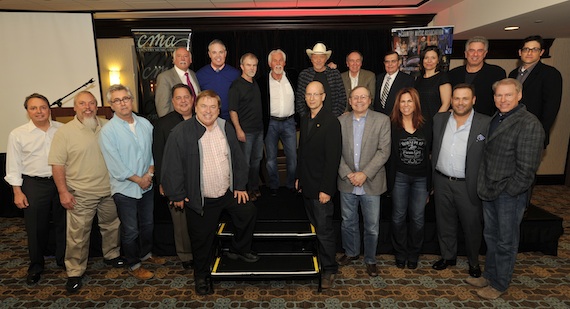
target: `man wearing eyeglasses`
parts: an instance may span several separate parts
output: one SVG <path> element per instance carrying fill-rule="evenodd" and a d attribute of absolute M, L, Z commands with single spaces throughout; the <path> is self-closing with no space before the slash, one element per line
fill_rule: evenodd
<path fill-rule="evenodd" d="M 465 83 L 474 85 L 477 104 L 473 108 L 478 112 L 486 115 L 491 116 L 497 111 L 494 103 L 492 87 L 493 83 L 506 77 L 506 73 L 504 69 L 496 65 L 489 64 L 484 61 L 488 51 L 489 43 L 485 37 L 480 36 L 476 36 L 467 40 L 465 47 L 465 54 L 466 64 L 462 66 L 452 69 L 448 74 L 451 83 L 453 87 L 459 84 Z"/>
<path fill-rule="evenodd" d="M 153 128 L 149 121 L 132 113 L 133 97 L 130 89 L 119 84 L 110 87 L 107 93 L 107 98 L 114 113 L 113 118 L 101 129 L 99 142 L 110 176 L 111 193 L 115 202 L 121 224 L 121 245 L 124 253 L 125 263 L 131 275 L 140 280 L 151 279 L 155 274 L 141 266 L 141 261 L 161 265 L 165 263 L 164 258 L 154 257 L 151 252 L 153 244 L 153 221 L 154 195 L 152 185 L 152 179 L 154 175 L 154 163 L 151 151 Z"/>
<path fill-rule="evenodd" d="M 561 73 L 555 68 L 545 64 L 539 60 L 544 53 L 544 42 L 541 36 L 529 36 L 523 40 L 522 46 L 519 50 L 519 54 L 522 64 L 520 67 L 510 72 L 509 77 L 519 80 L 523 86 L 523 90 L 522 99 L 520 103 L 525 105 L 528 111 L 534 114 L 541 122 L 546 134 L 544 145 L 545 149 L 549 142 L 549 134 L 556 118 L 560 107 L 562 95 L 562 80 Z"/>
<path fill-rule="evenodd" d="M 340 123 L 333 113 L 322 106 L 327 94 L 323 85 L 316 80 L 308 84 L 304 93 L 308 113 L 301 117 L 297 172 L 296 189 L 302 192 L 306 212 L 309 219 L 316 230 L 318 244 L 319 260 L 322 271 L 322 282 L 321 287 L 325 289 L 333 287 L 335 275 L 339 269 L 335 259 L 336 253 L 336 241 L 334 233 L 333 218 L 334 206 L 331 199 L 337 191 L 336 182 L 342 147 Z"/>
<path fill-rule="evenodd" d="M 394 51 L 390 51 L 385 54 L 383 63 L 385 68 L 385 73 L 378 74 L 376 78 L 376 84 L 375 89 L 376 93 L 374 101 L 374 110 L 389 116 L 391 114 L 395 101 L 397 92 L 403 88 L 408 87 L 414 87 L 414 78 L 408 74 L 399 71 L 402 61 L 398 53 Z"/>
<path fill-rule="evenodd" d="M 359 204 L 364 222 L 364 262 L 367 274 L 372 277 L 377 277 L 376 254 L 379 231 L 380 205 L 380 195 L 387 191 L 385 164 L 390 156 L 391 138 L 391 130 L 389 116 L 368 109 L 372 102 L 369 90 L 365 87 L 359 86 L 353 89 L 349 97 L 349 103 L 352 108 L 352 112 L 341 115 L 339 119 L 342 131 L 342 155 L 338 172 L 338 188 L 340 192 L 340 198 L 342 218 L 341 230 L 342 242 L 345 253 L 337 262 L 341 265 L 347 265 L 358 258 L 360 253 Z"/>

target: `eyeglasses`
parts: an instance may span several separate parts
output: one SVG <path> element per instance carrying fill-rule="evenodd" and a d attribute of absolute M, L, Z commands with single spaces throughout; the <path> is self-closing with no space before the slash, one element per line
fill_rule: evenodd
<path fill-rule="evenodd" d="M 537 53 L 541 51 L 543 49 L 539 48 L 536 47 L 532 48 L 525 47 L 521 49 L 521 52 L 526 53 L 530 52 L 535 53 Z"/>
<path fill-rule="evenodd" d="M 111 101 L 111 103 L 116 104 L 125 103 L 125 104 L 133 102 L 132 101 L 132 97 L 128 96 L 126 96 L 121 99 L 122 98 L 117 98 Z"/>
<path fill-rule="evenodd" d="M 306 93 L 305 96 L 307 98 L 319 97 L 324 93 Z"/>
<path fill-rule="evenodd" d="M 360 99 L 361 100 L 365 100 L 369 98 L 371 96 L 367 95 L 362 95 L 358 96 L 354 95 L 356 96 L 351 96 L 350 99 L 354 101 L 356 101 Z"/>

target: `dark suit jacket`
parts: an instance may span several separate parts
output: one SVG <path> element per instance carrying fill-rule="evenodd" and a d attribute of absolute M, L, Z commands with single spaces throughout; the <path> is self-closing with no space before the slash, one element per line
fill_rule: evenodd
<path fill-rule="evenodd" d="M 367 114 L 360 149 L 360 156 L 359 169 L 368 177 L 363 185 L 364 190 L 367 195 L 382 195 L 387 189 L 385 164 L 390 156 L 391 146 L 390 120 L 386 115 L 373 111 L 369 110 Z M 339 191 L 348 193 L 352 192 L 354 187 L 346 176 L 350 173 L 356 172 L 354 155 L 353 112 L 340 115 L 339 120 L 342 131 L 342 154 L 338 174 L 338 187 Z"/>
<path fill-rule="evenodd" d="M 367 88 L 371 92 L 371 96 L 372 102 L 374 102 L 376 79 L 375 81 L 375 76 L 373 72 L 367 70 L 361 69 L 359 73 L 358 86 L 363 86 Z M 342 80 L 344 85 L 347 98 L 347 100 L 349 96 L 351 91 L 351 83 L 349 75 L 349 71 L 341 73 Z M 348 104 L 346 108 L 351 108 Z"/>
<path fill-rule="evenodd" d="M 475 88 L 476 103 L 473 108 L 478 112 L 486 115 L 491 116 L 496 112 L 496 107 L 494 101 L 492 86 L 496 81 L 504 79 L 506 76 L 505 70 L 498 66 L 484 63 L 482 67 L 477 74 L 472 83 Z M 448 74 L 452 87 L 465 82 L 466 70 L 466 65 L 451 69 Z"/>
<path fill-rule="evenodd" d="M 310 112 L 301 118 L 300 133 L 300 138 L 298 152 L 297 177 L 304 196 L 313 199 L 318 199 L 319 193 L 324 192 L 332 197 L 336 192 L 336 184 L 342 148 L 341 129 L 338 119 L 331 113 L 321 109 L 314 119 L 309 133 L 308 130 L 308 124 Z"/>
<path fill-rule="evenodd" d="M 543 128 L 536 116 L 527 111 L 523 104 L 517 111 L 505 118 L 485 141 L 485 149 L 478 177 L 478 194 L 483 201 L 495 200 L 503 191 L 512 196 L 516 196 L 528 190 L 532 184 L 541 160 L 545 135 Z"/>
<path fill-rule="evenodd" d="M 172 86 L 179 83 L 183 83 L 180 78 L 174 67 L 170 69 L 159 74 L 157 78 L 157 83 L 155 95 L 155 105 L 158 116 L 162 117 L 174 110 L 172 105 L 171 96 L 171 92 Z M 188 70 L 191 81 L 197 96 L 197 94 L 201 91 L 198 82 L 198 80 L 195 74 L 192 70 Z"/>
<path fill-rule="evenodd" d="M 153 132 L 153 140 L 152 149 L 154 161 L 155 171 L 155 177 L 157 184 L 161 185 L 161 175 L 162 161 L 164 149 L 166 142 L 171 131 L 175 126 L 184 120 L 182 116 L 175 111 L 173 111 L 162 117 L 156 121 Z"/>
<path fill-rule="evenodd" d="M 390 116 L 395 103 L 396 97 L 397 92 L 403 88 L 408 87 L 414 87 L 414 78 L 410 75 L 403 72 L 398 72 L 395 79 L 392 83 L 391 87 L 389 91 L 385 106 L 383 109 L 380 102 L 381 98 L 382 84 L 385 77 L 386 73 L 382 73 L 377 75 L 376 80 L 376 91 L 374 103 L 374 110 Z"/>
<path fill-rule="evenodd" d="M 490 120 L 489 116 L 475 112 L 472 122 L 468 138 L 467 147 L 467 151 L 465 167 L 465 175 L 469 198 L 473 204 L 480 205 L 481 201 L 478 196 L 477 189 L 478 173 L 484 149 L 486 136 Z M 451 112 L 443 112 L 435 115 L 433 120 L 432 166 L 435 172 L 444 134 L 448 123 L 449 117 L 453 117 Z"/>
<path fill-rule="evenodd" d="M 524 104 L 529 112 L 535 115 L 540 121 L 546 134 L 545 142 L 544 146 L 548 145 L 550 132 L 559 110 L 561 104 L 562 92 L 562 80 L 561 73 L 555 68 L 539 61 L 529 74 L 523 84 L 523 94 L 522 99 L 519 103 Z M 509 77 L 516 79 L 518 72 L 518 68 L 510 72 Z"/>

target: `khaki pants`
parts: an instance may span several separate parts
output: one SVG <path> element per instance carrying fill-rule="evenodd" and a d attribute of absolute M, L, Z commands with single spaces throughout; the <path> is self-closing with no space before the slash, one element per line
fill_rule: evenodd
<path fill-rule="evenodd" d="M 100 230 L 102 237 L 102 250 L 104 258 L 108 260 L 113 259 L 120 256 L 120 249 L 119 232 L 120 222 L 115 204 L 111 196 L 100 197 L 94 196 L 84 192 L 74 191 L 69 192 L 74 195 L 77 202 L 73 210 L 67 210 L 67 242 L 65 259 L 65 263 L 68 277 L 82 276 L 86 270 L 89 253 L 91 228 L 94 217 L 97 213 Z"/>
<path fill-rule="evenodd" d="M 172 219 L 176 251 L 178 256 L 182 262 L 187 262 L 193 259 L 191 244 L 189 235 L 186 215 L 185 211 L 193 211 L 188 209 L 181 210 L 177 208 L 173 207 L 169 207 Z"/>

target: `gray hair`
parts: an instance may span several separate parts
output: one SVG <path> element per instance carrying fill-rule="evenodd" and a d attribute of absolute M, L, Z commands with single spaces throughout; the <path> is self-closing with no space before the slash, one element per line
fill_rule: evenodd
<path fill-rule="evenodd" d="M 481 36 L 475 36 L 468 39 L 465 45 L 465 51 L 467 51 L 469 47 L 470 44 L 473 43 L 479 42 L 484 44 L 484 47 L 486 51 L 488 51 L 489 43 L 489 42 L 485 37 Z"/>
<path fill-rule="evenodd" d="M 129 88 L 128 87 L 121 84 L 114 84 L 116 85 L 111 85 L 108 90 L 106 96 L 109 103 L 111 103 L 111 93 L 124 90 L 127 92 L 130 97 L 134 97 L 133 96 Z"/>

